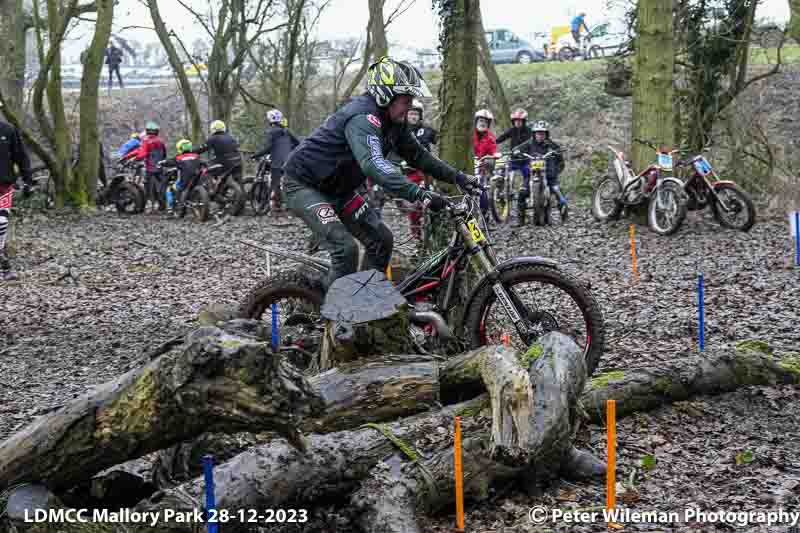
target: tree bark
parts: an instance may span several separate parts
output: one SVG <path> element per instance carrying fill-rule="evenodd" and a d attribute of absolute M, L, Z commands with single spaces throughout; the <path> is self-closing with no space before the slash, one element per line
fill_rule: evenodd
<path fill-rule="evenodd" d="M 504 88 L 491 57 L 489 47 L 485 37 L 485 29 L 482 18 L 481 10 L 479 8 L 476 14 L 479 27 L 477 35 L 479 35 L 478 40 L 479 47 L 481 68 L 488 81 L 491 92 L 499 109 L 499 111 L 496 117 L 498 128 L 502 130 L 512 127 L 510 116 L 511 109 L 505 94 Z"/>
<path fill-rule="evenodd" d="M 796 42 L 800 43 L 800 0 L 788 0 L 791 16 L 789 24 L 789 33 L 790 37 L 794 38 Z"/>
<path fill-rule="evenodd" d="M 673 21 L 673 0 L 641 0 L 638 5 L 637 36 L 637 46 L 635 62 L 633 97 L 633 137 L 650 141 L 656 144 L 664 143 L 671 144 L 674 138 L 673 80 L 674 66 Z M 632 148 L 633 169 L 645 169 L 654 159 L 655 155 L 649 147 L 634 142 Z"/>
<path fill-rule="evenodd" d="M 23 91 L 25 72 L 25 51 L 26 45 L 24 23 L 23 0 L 0 0 L 0 90 L 4 98 L 4 107 L 8 107 L 15 115 L 20 115 L 23 102 Z"/>
<path fill-rule="evenodd" d="M 157 0 L 146 0 L 149 9 L 156 33 L 167 55 L 168 60 L 177 79 L 189 117 L 191 125 L 191 138 L 193 142 L 199 144 L 204 137 L 204 130 L 198 104 L 190 82 L 171 38 L 171 32 L 168 31 L 159 11 Z"/>
<path fill-rule="evenodd" d="M 442 4 L 440 11 L 442 30 L 440 41 L 442 52 L 442 82 L 438 91 L 441 121 L 439 143 L 439 157 L 466 173 L 473 174 L 473 118 L 477 88 L 477 73 L 479 52 L 478 39 L 485 39 L 484 35 L 480 33 L 480 4 L 478 0 L 453 0 Z M 432 253 L 446 247 L 452 230 L 445 213 L 428 216 L 425 247 L 428 252 Z M 457 194 L 456 187 L 442 184 L 444 194 Z"/>
<path fill-rule="evenodd" d="M 729 352 L 711 356 L 693 357 L 671 361 L 668 366 L 640 368 L 610 373 L 595 377 L 582 397 L 581 402 L 591 422 L 604 423 L 606 400 L 614 398 L 617 402 L 616 411 L 618 417 L 654 409 L 673 402 L 684 401 L 696 396 L 720 394 L 733 391 L 743 386 L 762 385 L 800 384 L 800 366 L 795 358 L 775 360 L 769 356 L 745 352 Z"/>
<path fill-rule="evenodd" d="M 40 481 L 52 489 L 64 489 L 85 481 L 106 468 L 194 438 L 206 432 L 273 431 L 287 437 L 299 447 L 304 447 L 300 432 L 327 432 L 348 429 L 367 422 L 377 422 L 409 415 L 429 408 L 437 401 L 439 388 L 436 362 L 416 356 L 376 360 L 357 367 L 341 367 L 307 379 L 282 357 L 272 355 L 262 340 L 242 335 L 240 326 L 234 322 L 225 325 L 226 331 L 211 327 L 200 328 L 189 334 L 183 348 L 169 351 L 144 366 L 100 387 L 93 393 L 41 418 L 0 445 L 0 490 L 16 482 Z"/>
<path fill-rule="evenodd" d="M 96 0 L 97 12 L 94 36 L 84 60 L 81 82 L 80 105 L 80 157 L 75 178 L 76 186 L 86 192 L 89 202 L 94 203 L 96 195 L 99 165 L 102 164 L 100 157 L 100 140 L 97 127 L 98 117 L 98 88 L 103 65 L 104 54 L 111 34 L 113 20 L 114 0 Z"/>

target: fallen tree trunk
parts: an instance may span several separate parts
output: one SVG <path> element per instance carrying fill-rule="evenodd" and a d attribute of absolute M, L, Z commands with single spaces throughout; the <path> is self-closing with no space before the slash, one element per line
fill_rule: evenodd
<path fill-rule="evenodd" d="M 464 433 L 472 436 L 464 441 L 464 474 L 466 495 L 476 500 L 486 499 L 490 486 L 511 479 L 534 476 L 541 481 L 565 467 L 598 474 L 597 466 L 575 450 L 571 445 L 573 408 L 585 379 L 584 363 L 577 346 L 562 335 L 554 332 L 543 339 L 543 357 L 532 362 L 526 371 L 520 367 L 514 351 L 501 347 L 486 347 L 467 354 L 458 361 L 460 365 L 480 368 L 491 394 L 470 401 L 388 425 L 309 437 L 308 453 L 302 454 L 282 441 L 266 443 L 240 455 L 220 467 L 216 475 L 217 505 L 234 513 L 238 509 L 278 507 L 286 503 L 313 505 L 333 496 L 341 497 L 362 484 L 352 498 L 357 520 L 366 531 L 415 531 L 417 513 L 437 510 L 453 500 L 452 416 L 464 416 Z M 193 506 L 202 496 L 203 482 L 198 479 L 167 491 L 138 507 L 141 511 Z M 484 406 L 490 407 L 492 415 L 489 420 L 472 416 Z M 457 386 L 455 375 L 448 375 L 449 386 Z"/>
<path fill-rule="evenodd" d="M 800 361 L 791 358 L 778 360 L 768 355 L 744 351 L 730 352 L 678 359 L 662 367 L 635 368 L 629 370 L 612 372 L 595 377 L 580 400 L 591 422 L 601 423 L 605 420 L 606 402 L 611 399 L 616 400 L 616 412 L 618 417 L 654 409 L 678 401 L 683 401 L 699 395 L 711 395 L 734 391 L 743 386 L 760 385 L 800 384 Z"/>
<path fill-rule="evenodd" d="M 100 387 L 93 393 L 41 418 L 0 445 L 0 490 L 12 484 L 26 481 L 41 482 L 53 490 L 65 489 L 82 483 L 104 469 L 196 437 L 207 432 L 274 431 L 302 450 L 304 444 L 300 433 L 304 431 L 327 432 L 351 428 L 369 421 L 381 421 L 409 415 L 429 408 L 438 399 L 438 376 L 434 361 L 423 362 L 420 356 L 369 362 L 361 368 L 343 367 L 307 379 L 281 356 L 272 355 L 263 341 L 207 326 L 188 334 L 184 348 L 171 350 L 144 366 Z"/>

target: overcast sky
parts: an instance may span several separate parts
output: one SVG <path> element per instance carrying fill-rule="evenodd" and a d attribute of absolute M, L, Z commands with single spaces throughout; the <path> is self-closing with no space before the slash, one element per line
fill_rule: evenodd
<path fill-rule="evenodd" d="M 539 0 L 491 0 L 482 2 L 482 11 L 485 26 L 510 29 L 524 38 L 532 32 L 547 31 L 551 26 L 566 24 L 579 9 L 587 12 L 587 25 L 613 18 L 614 14 L 607 10 L 607 0 L 553 0 L 546 2 Z M 400 41 L 420 47 L 435 47 L 438 42 L 437 18 L 432 11 L 431 0 L 416 0 L 415 4 L 389 27 L 388 36 L 391 41 Z M 318 29 L 318 36 L 323 39 L 352 36 L 358 37 L 363 35 L 368 17 L 367 0 L 333 0 L 321 19 Z M 191 18 L 176 0 L 158 0 L 163 19 L 170 28 L 175 30 L 189 43 L 198 38 L 208 38 L 206 33 Z M 151 26 L 148 9 L 137 0 L 125 0 L 117 6 L 115 16 L 115 31 L 131 26 Z M 757 16 L 780 21 L 787 20 L 789 15 L 787 0 L 765 0 Z M 119 35 L 145 42 L 158 40 L 153 32 L 139 29 L 124 29 Z M 77 55 L 88 43 L 89 37 L 78 32 L 66 50 L 67 55 Z M 208 0 L 186 0 L 200 11 L 207 7 Z M 386 15 L 399 0 L 387 0 Z"/>

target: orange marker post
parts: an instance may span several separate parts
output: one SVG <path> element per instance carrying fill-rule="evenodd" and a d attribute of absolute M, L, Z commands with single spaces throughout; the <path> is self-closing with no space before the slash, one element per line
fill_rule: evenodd
<path fill-rule="evenodd" d="M 456 490 L 456 531 L 464 531 L 464 512 L 463 489 L 462 455 L 461 444 L 461 432 L 460 417 L 455 417 L 454 453 L 455 480 Z"/>
<path fill-rule="evenodd" d="M 390 281 L 392 281 L 392 272 L 391 265 L 387 265 L 386 272 L 386 278 Z"/>
<path fill-rule="evenodd" d="M 632 258 L 632 268 L 634 279 L 638 281 L 638 276 L 636 256 L 635 245 L 635 228 L 633 224 L 631 224 L 630 227 L 631 254 Z"/>
<path fill-rule="evenodd" d="M 504 346 L 507 347 L 510 345 L 510 335 L 506 332 L 504 332 L 501 338 L 501 340 Z"/>
<path fill-rule="evenodd" d="M 610 511 L 614 509 L 616 505 L 615 483 L 616 465 L 616 404 L 615 400 L 607 400 L 607 497 L 606 508 Z M 609 523 L 609 527 L 613 527 L 617 524 Z"/>

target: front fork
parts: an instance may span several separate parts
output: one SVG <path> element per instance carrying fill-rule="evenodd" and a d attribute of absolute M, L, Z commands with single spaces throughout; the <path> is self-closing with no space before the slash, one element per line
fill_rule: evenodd
<path fill-rule="evenodd" d="M 528 332 L 524 322 L 525 307 L 513 289 L 505 289 L 500 280 L 500 274 L 496 269 L 498 262 L 491 245 L 485 240 L 480 243 L 476 243 L 472 233 L 463 220 L 457 225 L 459 233 L 471 255 L 476 256 L 481 278 L 487 277 L 491 280 L 493 291 L 508 317 L 512 322 L 520 337 L 524 342 L 528 343 Z"/>

